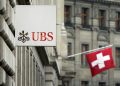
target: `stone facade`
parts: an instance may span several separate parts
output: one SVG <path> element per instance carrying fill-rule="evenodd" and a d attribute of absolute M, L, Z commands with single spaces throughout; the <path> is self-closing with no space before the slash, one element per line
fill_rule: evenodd
<path fill-rule="evenodd" d="M 67 55 L 67 46 L 66 48 L 67 42 L 67 35 L 66 30 L 64 26 L 64 0 L 0 0 L 0 86 L 62 86 L 63 82 L 61 77 L 62 69 L 62 58 L 66 57 Z M 15 5 L 56 5 L 57 13 L 57 46 L 55 47 L 28 47 L 30 46 L 22 47 L 15 47 L 14 43 L 15 31 L 14 20 L 15 22 Z M 62 42 L 62 46 L 61 44 Z"/>
<path fill-rule="evenodd" d="M 71 54 L 83 52 L 84 48 L 88 50 L 94 49 L 99 47 L 111 44 L 113 45 L 113 56 L 115 61 L 118 66 L 120 63 L 117 63 L 116 60 L 119 57 L 116 57 L 116 47 L 120 47 L 120 39 L 119 41 L 120 33 L 118 29 L 119 29 L 116 24 L 117 24 L 117 18 L 116 18 L 118 14 L 116 13 L 120 12 L 120 3 L 112 1 L 108 1 L 94 0 L 74 0 L 74 2 L 71 0 L 65 0 L 65 13 L 66 19 L 65 17 L 65 24 L 67 31 L 68 35 L 68 43 L 71 43 L 72 50 L 71 51 L 70 50 Z M 85 61 L 84 56 L 75 56 L 75 60 L 73 59 L 67 59 L 72 61 L 75 62 L 74 67 L 74 69 L 76 73 L 75 78 L 71 79 L 68 80 L 68 85 L 65 86 L 120 86 L 120 79 L 119 75 L 120 71 L 117 67 L 104 72 L 92 78 L 91 75 L 90 71 Z M 100 18 L 101 20 L 100 14 L 105 17 L 103 18 L 105 19 L 102 24 L 101 26 L 100 24 L 101 22 Z M 86 18 L 88 20 L 82 20 Z M 100 13 L 101 10 L 103 13 Z M 67 19 L 68 16 L 69 19 Z M 87 10 L 89 11 L 84 11 Z M 84 22 L 85 21 L 87 22 Z"/>
<path fill-rule="evenodd" d="M 15 50 L 14 39 L 15 33 L 14 22 L 15 24 L 14 20 L 14 16 L 13 16 L 15 11 L 14 6 L 15 8 L 15 2 L 12 0 L 0 0 L 0 86 L 15 86 Z"/>
<path fill-rule="evenodd" d="M 16 86 L 60 86 L 62 85 L 62 81 L 60 77 L 61 69 L 62 65 L 61 62 L 62 60 L 60 59 L 59 61 L 59 58 L 62 58 L 67 56 L 67 46 L 66 48 L 67 42 L 67 36 L 66 29 L 64 27 L 64 0 L 34 0 L 23 3 L 25 2 L 18 0 L 17 3 L 17 4 L 21 4 L 38 5 L 56 5 L 56 9 L 60 11 L 57 11 L 57 46 L 55 47 L 17 47 L 16 52 L 17 50 L 17 69 L 16 74 L 17 72 L 16 80 L 17 78 Z M 62 46 L 59 45 L 63 42 L 64 42 Z M 62 50 L 63 48 L 64 50 L 64 51 Z"/>

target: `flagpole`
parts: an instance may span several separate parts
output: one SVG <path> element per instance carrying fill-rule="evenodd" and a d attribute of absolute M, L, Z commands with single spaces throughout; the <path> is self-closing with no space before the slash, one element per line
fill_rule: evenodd
<path fill-rule="evenodd" d="M 105 48 L 112 47 L 114 45 L 110 45 L 103 47 L 91 50 L 79 53 L 68 56 L 66 57 L 68 58 L 73 57 L 79 55 L 88 53 L 93 52 L 99 50 L 101 50 Z"/>

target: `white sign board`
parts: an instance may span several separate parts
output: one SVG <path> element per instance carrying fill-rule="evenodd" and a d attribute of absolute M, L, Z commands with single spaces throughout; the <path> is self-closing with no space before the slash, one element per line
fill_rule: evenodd
<path fill-rule="evenodd" d="M 17 5 L 16 8 L 15 21 L 16 23 L 15 28 L 16 26 L 15 34 L 16 46 L 56 46 L 56 6 L 52 5 Z"/>

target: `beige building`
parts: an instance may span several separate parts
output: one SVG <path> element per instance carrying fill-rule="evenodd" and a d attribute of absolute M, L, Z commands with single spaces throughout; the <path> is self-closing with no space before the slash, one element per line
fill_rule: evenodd
<path fill-rule="evenodd" d="M 78 56 L 72 57 L 74 58 L 70 58 L 67 60 L 73 62 L 74 66 L 74 70 L 76 74 L 73 79 L 66 80 L 66 86 L 120 86 L 120 56 L 119 58 L 120 50 L 120 39 L 119 41 L 120 35 L 120 3 L 113 0 L 109 1 L 111 0 L 65 0 L 65 26 L 67 30 L 68 42 L 68 55 L 74 54 L 93 49 L 107 45 L 112 44 L 113 44 L 113 55 L 115 63 L 116 63 L 116 67 L 107 71 L 103 72 L 92 78 L 91 75 L 89 67 L 87 63 L 84 55 Z"/>

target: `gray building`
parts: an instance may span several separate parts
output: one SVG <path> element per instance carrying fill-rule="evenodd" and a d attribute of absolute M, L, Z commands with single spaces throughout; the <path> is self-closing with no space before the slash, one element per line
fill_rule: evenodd
<path fill-rule="evenodd" d="M 68 78 L 68 80 L 66 80 L 66 86 L 120 86 L 120 56 L 119 58 L 120 50 L 120 39 L 119 41 L 120 35 L 120 4 L 119 0 L 65 0 L 65 17 L 64 22 L 65 20 L 65 26 L 67 30 L 68 46 L 68 55 L 70 55 L 93 49 L 111 44 L 113 45 L 113 54 L 114 60 L 116 64 L 116 67 L 107 71 L 101 73 L 94 77 L 91 76 L 90 70 L 88 65 L 86 61 L 85 55 L 81 55 L 70 58 L 67 60 L 73 62 L 74 72 L 76 73 L 73 78 Z"/>
<path fill-rule="evenodd" d="M 15 47 L 14 42 L 15 30 L 14 25 L 15 21 L 14 23 L 14 17 L 13 17 L 15 10 L 14 12 L 15 2 L 12 0 L 0 0 L 0 86 L 15 86 Z"/>

